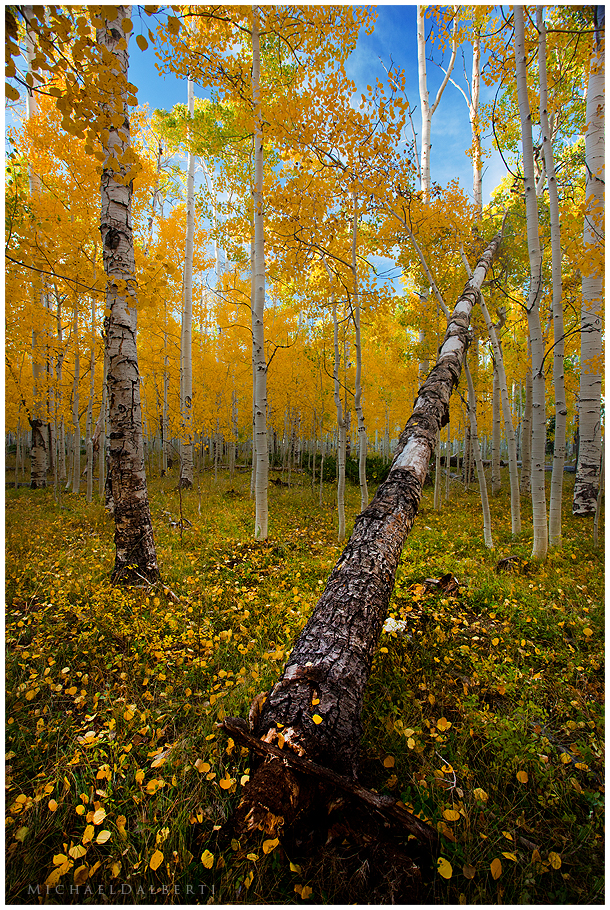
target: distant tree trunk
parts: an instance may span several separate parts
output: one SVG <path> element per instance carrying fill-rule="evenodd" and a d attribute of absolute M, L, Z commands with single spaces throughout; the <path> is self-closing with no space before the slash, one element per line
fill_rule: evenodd
<path fill-rule="evenodd" d="M 435 511 L 439 511 L 441 508 L 441 440 L 440 429 L 439 429 L 436 442 L 435 451 L 435 473 L 433 506 Z"/>
<path fill-rule="evenodd" d="M 361 399 L 362 395 L 362 384 L 361 380 L 362 368 L 362 353 L 360 319 L 360 301 L 358 283 L 356 250 L 357 252 L 358 208 L 358 196 L 354 193 L 352 197 L 353 201 L 352 259 L 350 264 L 353 277 L 353 294 L 352 309 L 355 331 L 355 343 L 356 367 L 354 408 L 357 416 L 359 450 L 359 479 L 361 499 L 361 511 L 368 505 L 368 491 L 366 473 L 367 435 Z"/>
<path fill-rule="evenodd" d="M 86 493 L 87 502 L 91 503 L 93 499 L 93 466 L 94 454 L 93 431 L 93 403 L 95 392 L 95 300 L 92 296 L 91 301 L 91 335 L 90 358 L 90 384 L 86 426 L 86 480 L 87 484 Z"/>
<path fill-rule="evenodd" d="M 525 385 L 525 402 L 523 410 L 522 423 L 522 441 L 521 445 L 522 455 L 522 462 L 520 490 L 521 494 L 529 494 L 531 490 L 531 452 L 532 430 L 532 383 L 531 360 L 529 353 L 529 339 L 528 341 L 528 362 Z"/>
<path fill-rule="evenodd" d="M 555 429 L 552 476 L 549 509 L 549 544 L 553 547 L 561 547 L 562 525 L 562 502 L 563 480 L 566 449 L 566 434 L 567 412 L 564 372 L 564 330 L 562 288 L 561 240 L 559 202 L 551 134 L 547 110 L 548 98 L 546 56 L 546 34 L 542 7 L 536 7 L 536 20 L 539 36 L 540 120 L 542 132 L 542 143 L 548 183 L 552 260 L 553 330 L 553 380 L 555 399 Z"/>
<path fill-rule="evenodd" d="M 482 507 L 484 531 L 484 543 L 487 548 L 493 549 L 493 542 L 491 526 L 491 519 L 486 481 L 478 437 L 478 433 L 476 413 L 476 396 L 472 378 L 466 359 L 463 364 L 468 386 L 467 410 L 470 422 L 470 433 L 472 451 L 477 471 Z"/>
<path fill-rule="evenodd" d="M 533 515 L 533 541 L 532 558 L 540 560 L 545 558 L 548 550 L 548 532 L 545 487 L 545 447 L 546 443 L 545 380 L 543 366 L 544 346 L 540 322 L 539 303 L 542 293 L 542 255 L 540 247 L 538 213 L 533 157 L 532 125 L 528 94 L 523 7 L 514 6 L 516 72 L 523 151 L 523 164 L 528 248 L 530 267 L 530 276 L 528 298 L 526 307 L 531 350 L 532 376 L 532 457 L 531 488 Z"/>
<path fill-rule="evenodd" d="M 73 493 L 78 494 L 80 489 L 81 462 L 80 453 L 80 445 L 79 402 L 80 362 L 80 353 L 77 300 L 75 295 L 74 306 L 73 324 L 74 358 L 73 399 L 72 421 L 73 429 L 73 449 L 72 472 L 71 484 Z"/>
<path fill-rule="evenodd" d="M 500 491 L 502 486 L 500 464 L 501 426 L 502 419 L 501 416 L 500 387 L 498 375 L 498 369 L 494 357 L 493 364 L 493 382 L 492 405 L 492 456 L 491 454 L 492 468 L 491 480 L 492 486 L 492 495 L 497 495 Z"/>
<path fill-rule="evenodd" d="M 334 354 L 333 378 L 334 382 L 334 397 L 337 413 L 338 441 L 337 450 L 337 468 L 338 472 L 337 493 L 338 527 L 338 541 L 342 543 L 345 539 L 345 471 L 347 436 L 347 428 L 341 400 L 339 375 L 340 361 L 338 330 L 338 323 L 336 309 L 336 303 L 333 299 Z"/>
<path fill-rule="evenodd" d="M 107 321 L 106 346 L 108 353 L 108 377 L 110 456 L 110 478 L 114 505 L 116 554 L 112 579 L 135 583 L 156 581 L 159 575 L 150 513 L 144 464 L 138 359 L 136 342 L 137 310 L 134 251 L 131 218 L 132 183 L 127 176 L 128 168 L 124 163 L 115 171 L 109 161 L 130 150 L 129 124 L 127 110 L 120 92 L 120 82 L 114 93 L 102 106 L 102 115 L 106 120 L 109 137 L 104 149 L 105 157 L 101 182 L 101 229 L 104 265 L 107 278 L 106 307 L 110 314 Z M 116 19 L 106 22 L 106 27 L 96 31 L 98 45 L 114 56 L 119 77 L 127 79 L 128 61 L 127 43 L 130 33 L 125 31 L 124 22 L 130 20 L 130 7 L 120 6 L 112 9 L 117 12 Z"/>
<path fill-rule="evenodd" d="M 604 87 L 605 61 L 603 27 L 604 6 L 596 6 L 596 32 L 587 88 L 585 151 L 586 181 L 586 208 L 583 233 L 584 259 L 582 279 L 580 379 L 578 406 L 580 441 L 573 500 L 573 515 L 588 515 L 595 513 L 600 477 L 601 445 L 601 402 L 603 355 L 602 350 L 602 315 L 604 300 L 604 213 L 605 149 L 604 136 L 605 102 Z"/>
<path fill-rule="evenodd" d="M 296 643 L 280 681 L 273 688 L 264 706 L 254 732 L 267 742 L 277 741 L 280 727 L 284 746 L 338 771 L 356 777 L 361 734 L 360 720 L 364 691 L 394 585 L 395 574 L 405 540 L 415 520 L 432 451 L 435 446 L 438 429 L 447 423 L 450 397 L 458 382 L 467 346 L 470 312 L 502 238 L 499 233 L 487 247 L 453 312 L 434 368 L 421 388 L 412 414 L 400 438 L 387 480 L 379 486 L 372 502 L 356 519 L 353 534 L 331 574 L 322 597 Z M 247 805 L 248 793 L 257 791 L 253 777 L 245 789 L 242 803 Z M 278 778 L 283 774 L 281 762 L 276 763 Z M 312 707 L 313 696 L 319 701 Z"/>

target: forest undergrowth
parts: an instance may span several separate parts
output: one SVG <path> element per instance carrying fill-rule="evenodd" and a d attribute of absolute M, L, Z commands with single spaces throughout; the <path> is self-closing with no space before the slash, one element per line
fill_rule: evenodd
<path fill-rule="evenodd" d="M 158 554 L 165 590 L 123 589 L 108 584 L 114 557 L 112 518 L 85 497 L 24 489 L 6 489 L 6 817 L 6 902 L 11 903 L 368 903 L 370 898 L 355 854 L 342 869 L 322 851 L 311 857 L 286 855 L 278 838 L 227 841 L 220 830 L 248 777 L 248 754 L 215 726 L 226 715 L 247 717 L 252 698 L 273 685 L 338 556 L 333 490 L 329 484 L 322 508 L 306 477 L 293 476 L 294 488 L 270 486 L 270 540 L 253 541 L 254 508 L 247 473 L 201 477 L 180 503 L 174 476 L 152 481 L 149 488 Z M 571 480 L 566 480 L 563 547 L 539 565 L 531 563 L 531 518 L 523 501 L 524 534 L 512 539 L 507 476 L 503 492 L 491 501 L 495 550 L 484 549 L 478 495 L 453 489 L 450 502 L 435 513 L 428 488 L 402 558 L 390 610 L 399 631 L 383 633 L 365 698 L 360 782 L 397 798 L 441 832 L 441 859 L 419 897 L 421 903 L 603 903 L 604 533 L 594 548 L 591 521 L 571 517 Z M 351 525 L 358 510 L 359 490 L 348 485 L 346 496 Z M 180 508 L 192 526 L 179 531 Z M 499 570 L 499 560 L 519 556 Z"/>

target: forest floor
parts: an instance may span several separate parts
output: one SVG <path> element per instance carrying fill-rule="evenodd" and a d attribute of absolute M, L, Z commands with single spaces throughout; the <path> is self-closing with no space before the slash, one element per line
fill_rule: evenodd
<path fill-rule="evenodd" d="M 182 510 L 193 526 L 181 532 L 170 524 L 181 512 L 174 476 L 150 482 L 150 499 L 163 582 L 180 598 L 176 604 L 162 591 L 126 590 L 108 584 L 114 556 L 113 522 L 99 503 L 66 493 L 56 504 L 52 490 L 6 489 L 6 761 L 6 903 L 369 903 L 373 891 L 356 854 L 348 858 L 288 856 L 277 839 L 222 840 L 219 829 L 237 802 L 248 774 L 248 753 L 219 731 L 216 723 L 226 715 L 246 717 L 254 696 L 273 685 L 337 558 L 335 498 L 329 485 L 321 508 L 306 476 L 293 478 L 303 487 L 269 489 L 270 537 L 264 544 L 253 541 L 254 510 L 247 472 L 202 477 L 197 488 L 182 495 Z M 592 543 L 592 520 L 574 520 L 570 508 L 573 477 L 566 477 L 563 546 L 540 565 L 531 564 L 531 514 L 523 500 L 524 534 L 512 540 L 507 476 L 504 491 L 491 501 L 495 550 L 484 549 L 478 495 L 455 490 L 437 513 L 428 489 L 400 565 L 389 615 L 407 621 L 405 634 L 383 633 L 365 698 L 361 783 L 398 798 L 441 832 L 441 860 L 417 896 L 420 903 L 603 903 L 604 731 L 604 520 L 597 549 Z M 358 508 L 359 490 L 347 485 L 348 534 Z M 424 583 L 449 573 L 460 583 L 452 590 Z M 522 557 L 505 571 L 495 569 L 500 559 Z M 401 898 L 388 881 L 384 903 Z"/>

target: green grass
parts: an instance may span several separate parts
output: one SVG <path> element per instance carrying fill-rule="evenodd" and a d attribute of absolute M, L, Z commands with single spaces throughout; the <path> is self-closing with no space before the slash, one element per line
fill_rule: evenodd
<path fill-rule="evenodd" d="M 48 903 L 334 903 L 346 899 L 341 876 L 329 858 L 287 856 L 280 845 L 265 853 L 261 838 L 226 845 L 216 833 L 235 805 L 248 770 L 248 754 L 215 727 L 224 714 L 246 716 L 253 697 L 273 685 L 338 556 L 333 490 L 328 484 L 323 509 L 308 487 L 269 488 L 270 534 L 266 544 L 253 541 L 254 511 L 246 473 L 200 480 L 200 488 L 183 494 L 182 510 L 193 526 L 181 534 L 167 519 L 180 517 L 174 477 L 151 482 L 150 499 L 163 582 L 180 600 L 176 603 L 162 591 L 112 589 L 108 582 L 113 563 L 113 523 L 98 502 L 87 506 L 83 496 L 63 495 L 59 506 L 50 491 L 6 490 L 7 853 L 6 900 L 10 903 L 38 903 L 37 887 Z M 574 520 L 570 513 L 571 483 L 566 481 L 563 548 L 523 574 L 496 573 L 496 562 L 509 554 L 529 560 L 531 537 L 527 529 L 516 541 L 511 538 L 508 490 L 491 502 L 496 550 L 484 549 L 477 494 L 463 492 L 435 514 L 428 489 L 399 569 L 391 614 L 408 622 L 408 636 L 383 635 L 365 700 L 361 779 L 365 786 L 395 795 L 442 832 L 442 874 L 433 875 L 420 899 L 426 903 L 587 903 L 603 901 L 603 529 L 598 550 L 592 546 L 592 521 Z M 452 572 L 462 585 L 456 597 L 424 587 L 423 580 Z M 359 506 L 359 490 L 347 485 L 348 534 Z M 366 903 L 354 876 L 347 899 Z M 524 528 L 532 527 L 524 500 Z"/>

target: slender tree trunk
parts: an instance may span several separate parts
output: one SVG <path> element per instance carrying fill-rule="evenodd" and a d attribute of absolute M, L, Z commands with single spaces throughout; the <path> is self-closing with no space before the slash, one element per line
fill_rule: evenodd
<path fill-rule="evenodd" d="M 584 257 L 582 275 L 580 382 L 578 405 L 580 441 L 573 500 L 573 515 L 588 515 L 595 513 L 600 477 L 601 445 L 601 400 L 603 359 L 602 348 L 602 315 L 604 300 L 604 183 L 605 179 L 604 136 L 605 104 L 604 87 L 605 61 L 603 24 L 598 22 L 590 68 L 587 91 L 585 150 L 586 182 L 586 206 L 583 235 Z M 603 6 L 595 10 L 603 14 Z"/>
<path fill-rule="evenodd" d="M 130 151 L 129 120 L 121 91 L 128 69 L 127 33 L 123 23 L 130 20 L 130 7 L 118 6 L 115 19 L 96 31 L 98 44 L 114 57 L 118 78 L 113 84 L 114 92 L 102 107 L 102 115 L 106 120 L 109 137 L 104 149 L 105 157 L 101 182 L 101 230 L 104 265 L 107 278 L 106 307 L 110 314 L 107 321 L 106 345 L 108 353 L 108 377 L 110 456 L 110 475 L 114 505 L 116 554 L 112 580 L 135 582 L 158 580 L 158 571 L 144 465 L 139 371 L 136 341 L 137 307 L 133 238 L 131 224 L 131 207 L 132 185 L 126 164 L 110 164 Z M 123 118 L 120 126 L 115 126 L 118 115 Z"/>
<path fill-rule="evenodd" d="M 253 6 L 252 49 L 253 56 L 252 79 L 252 97 L 254 113 L 254 177 L 253 194 L 254 220 L 254 304 L 252 312 L 253 332 L 253 354 L 255 378 L 254 387 L 254 444 L 256 460 L 255 491 L 256 514 L 255 521 L 255 538 L 262 540 L 268 539 L 268 479 L 269 461 L 267 423 L 267 367 L 264 342 L 265 271 L 263 203 L 263 130 L 260 77 L 260 57 L 259 6 Z"/>
<path fill-rule="evenodd" d="M 81 462 L 80 453 L 80 444 L 81 440 L 79 418 L 79 393 L 80 371 L 80 353 L 77 300 L 75 296 L 74 305 L 73 325 L 74 359 L 73 398 L 72 420 L 74 447 L 73 451 L 72 472 L 71 484 L 73 493 L 78 494 L 80 489 Z"/>
<path fill-rule="evenodd" d="M 93 432 L 93 403 L 95 392 L 95 301 L 92 296 L 91 311 L 91 336 L 90 359 L 90 384 L 86 426 L 86 479 L 87 485 L 86 498 L 89 503 L 93 501 L 93 467 L 94 455 Z"/>
<path fill-rule="evenodd" d="M 532 558 L 541 560 L 546 557 L 548 546 L 548 534 L 545 486 L 545 449 L 546 441 L 545 380 L 543 368 L 544 348 L 540 322 L 539 303 L 542 293 L 542 255 L 540 247 L 537 198 L 534 171 L 531 115 L 528 96 L 523 7 L 514 6 L 516 72 L 523 152 L 524 187 L 526 207 L 527 237 L 530 268 L 530 277 L 528 299 L 526 307 L 531 348 L 532 376 L 532 459 L 531 486 L 533 517 L 533 541 Z"/>
<path fill-rule="evenodd" d="M 181 339 L 181 414 L 180 473 L 179 483 L 182 488 L 191 488 L 193 484 L 193 441 L 192 418 L 192 301 L 193 271 L 194 229 L 194 179 L 195 157 L 192 146 L 193 141 L 192 130 L 188 130 L 190 142 L 188 157 L 186 215 L 187 220 L 184 273 L 184 290 Z M 189 76 L 187 85 L 189 121 L 191 125 L 194 117 L 194 87 L 193 82 Z"/>
<path fill-rule="evenodd" d="M 430 458 L 439 427 L 447 424 L 450 395 L 458 382 L 467 346 L 470 312 L 502 238 L 499 233 L 486 249 L 453 312 L 435 367 L 421 389 L 413 413 L 402 432 L 387 481 L 380 485 L 371 504 L 357 517 L 353 534 L 331 574 L 322 597 L 296 643 L 280 681 L 273 688 L 264 705 L 254 733 L 268 742 L 277 741 L 280 725 L 285 749 L 292 749 L 341 772 L 356 776 L 361 733 L 360 717 L 364 691 L 394 585 L 394 578 L 404 543 L 416 517 Z M 251 779 L 243 795 L 256 791 L 256 782 Z M 282 765 L 278 763 L 277 774 L 281 779 Z M 318 700 L 312 709 L 312 697 Z"/>
<path fill-rule="evenodd" d="M 536 18 L 539 38 L 540 118 L 543 150 L 548 183 L 552 258 L 553 366 L 553 379 L 555 398 L 555 432 L 549 512 L 549 544 L 553 547 L 561 547 L 562 525 L 562 501 L 563 479 L 566 450 L 566 434 L 567 412 L 564 372 L 564 333 L 561 254 L 561 240 L 559 202 L 551 135 L 547 111 L 548 97 L 546 59 L 546 34 L 542 7 L 536 7 Z"/>
<path fill-rule="evenodd" d="M 362 393 L 361 375 L 362 371 L 362 361 L 359 290 L 358 284 L 356 250 L 357 246 L 358 212 L 358 199 L 356 194 L 352 194 L 353 204 L 352 254 L 351 267 L 353 278 L 353 294 L 352 309 L 355 331 L 355 342 L 356 364 L 354 407 L 357 417 L 359 448 L 359 479 L 361 499 L 361 510 L 365 508 L 368 503 L 368 491 L 366 473 L 367 436 L 363 410 L 361 401 Z"/>
<path fill-rule="evenodd" d="M 435 470 L 434 493 L 434 504 L 433 506 L 435 511 L 440 511 L 441 507 L 441 441 L 440 428 L 437 435 L 435 451 Z"/>
<path fill-rule="evenodd" d="M 492 495 L 496 495 L 500 492 L 502 485 L 501 479 L 500 458 L 501 430 L 502 417 L 501 416 L 500 385 L 498 375 L 498 370 L 495 358 L 493 359 L 493 386 L 492 409 L 492 451 L 491 455 L 492 467 Z"/>
<path fill-rule="evenodd" d="M 522 423 L 522 442 L 521 446 L 522 454 L 521 482 L 520 489 L 521 494 L 529 495 L 531 491 L 531 463 L 532 421 L 532 385 L 531 358 L 529 354 L 529 339 L 528 341 L 528 362 L 525 385 L 525 402 L 523 410 Z"/>
<path fill-rule="evenodd" d="M 465 374 L 467 379 L 468 391 L 467 407 L 470 423 L 470 433 L 473 456 L 476 464 L 482 507 L 484 531 L 484 543 L 487 548 L 493 549 L 493 542 L 491 524 L 491 519 L 486 481 L 478 436 L 476 412 L 476 396 L 473 381 L 466 359 L 463 364 Z"/>

